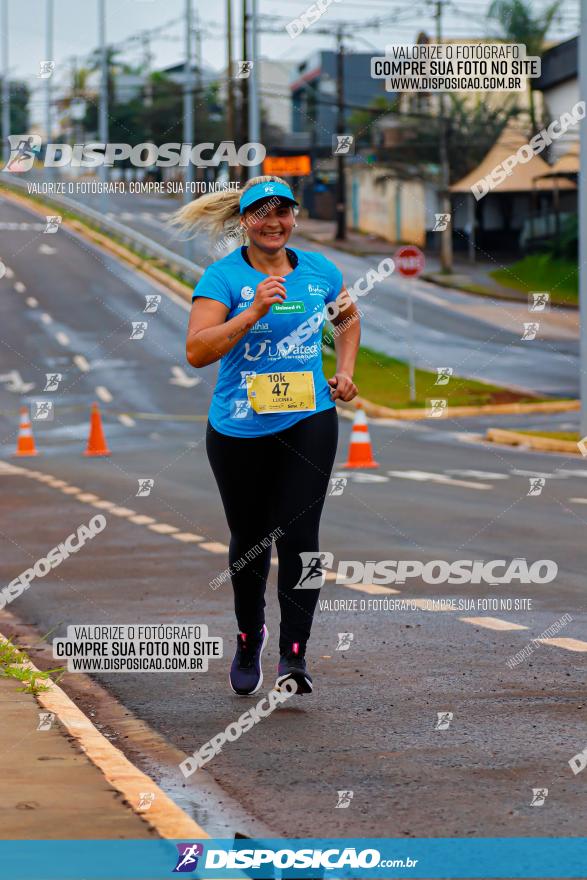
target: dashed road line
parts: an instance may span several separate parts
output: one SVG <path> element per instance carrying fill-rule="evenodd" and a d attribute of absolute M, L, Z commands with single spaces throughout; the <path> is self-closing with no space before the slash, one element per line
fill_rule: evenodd
<path fill-rule="evenodd" d="M 28 297 L 25 301 L 26 305 L 31 308 L 37 308 L 39 304 L 37 299 L 33 297 Z"/>
<path fill-rule="evenodd" d="M 62 331 L 58 331 L 56 334 L 56 338 L 59 343 L 63 346 L 68 346 L 70 343 L 69 337 Z"/>
<path fill-rule="evenodd" d="M 114 515 L 126 518 L 137 525 L 145 525 L 151 530 L 159 534 L 168 536 L 183 543 L 194 543 L 204 550 L 214 554 L 227 554 L 230 548 L 221 542 L 205 541 L 203 537 L 193 533 L 183 532 L 178 528 L 166 523 L 158 523 L 154 518 L 115 504 L 56 478 L 52 475 L 24 468 L 5 461 L 0 461 L 0 474 L 21 474 L 57 489 L 66 495 L 76 496 L 76 500 L 99 509 L 103 509 Z M 482 617 L 458 617 L 459 621 L 495 631 L 518 631 L 529 630 L 527 626 L 489 616 Z M 329 570 L 325 575 L 325 580 L 338 586 L 373 595 L 397 594 L 401 591 L 377 584 L 363 584 L 337 583 L 337 573 Z M 548 638 L 534 640 L 540 643 L 575 652 L 587 652 L 587 642 L 572 638 Z M 454 609 L 439 607 L 430 604 L 430 599 L 409 599 L 412 604 L 421 609 L 429 611 L 454 611 Z M 271 560 L 271 565 L 277 565 L 278 561 L 274 556 Z"/>
<path fill-rule="evenodd" d="M 24 283 L 20 281 L 16 281 L 14 284 L 14 290 L 18 293 L 25 293 L 27 289 Z"/>
<path fill-rule="evenodd" d="M 478 482 L 474 482 L 456 479 L 450 477 L 445 474 L 419 471 L 387 471 L 389 475 L 397 478 L 413 480 L 421 482 L 435 482 L 441 484 L 481 490 L 488 490 L 493 488 L 490 484 Z"/>
<path fill-rule="evenodd" d="M 41 314 L 41 320 L 44 324 L 48 325 L 52 323 L 53 321 L 52 317 L 46 312 L 45 312 Z"/>
<path fill-rule="evenodd" d="M 123 413 L 117 416 L 119 422 L 126 427 L 133 427 L 136 425 L 136 421 L 131 417 L 127 414 Z"/>
<path fill-rule="evenodd" d="M 76 366 L 83 372 L 88 372 L 90 369 L 90 365 L 85 357 L 78 354 L 73 357 L 73 361 Z"/>
<path fill-rule="evenodd" d="M 98 386 L 94 389 L 96 394 L 103 402 L 108 403 L 112 402 L 113 396 L 109 390 L 104 386 Z"/>
<path fill-rule="evenodd" d="M 527 626 L 522 625 L 492 617 L 459 617 L 459 620 L 488 629 L 501 631 L 514 630 L 528 630 Z"/>
<path fill-rule="evenodd" d="M 563 637 L 559 638 L 551 638 L 535 639 L 534 641 L 547 645 L 551 645 L 575 652 L 587 652 L 587 642 L 569 637 Z"/>

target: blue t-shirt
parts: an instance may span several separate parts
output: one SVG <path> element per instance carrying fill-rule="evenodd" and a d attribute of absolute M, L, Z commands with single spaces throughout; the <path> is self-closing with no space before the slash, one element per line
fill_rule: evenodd
<path fill-rule="evenodd" d="M 220 369 L 209 412 L 209 422 L 216 431 L 236 437 L 256 437 L 284 430 L 305 417 L 335 406 L 322 367 L 322 329 L 325 305 L 336 299 L 343 285 L 342 273 L 333 263 L 320 254 L 290 248 L 298 258 L 297 266 L 285 276 L 286 301 L 289 312 L 275 312 L 273 306 L 236 344 L 220 361 Z M 257 414 L 251 407 L 247 397 L 246 376 L 253 373 L 270 373 L 277 371 L 312 371 L 314 379 L 316 410 Z M 268 276 L 249 265 L 238 247 L 234 252 L 208 267 L 195 289 L 193 297 L 206 297 L 222 303 L 228 307 L 227 321 L 252 304 L 258 284 Z"/>

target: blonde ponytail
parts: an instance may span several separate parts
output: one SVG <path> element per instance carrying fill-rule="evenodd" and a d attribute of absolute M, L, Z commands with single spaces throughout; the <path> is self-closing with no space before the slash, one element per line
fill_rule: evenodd
<path fill-rule="evenodd" d="M 169 226 L 175 226 L 189 238 L 193 238 L 201 231 L 208 233 L 212 239 L 217 240 L 225 236 L 233 236 L 241 232 L 239 206 L 241 195 L 254 185 L 261 183 L 287 183 L 282 179 L 276 176 L 259 176 L 249 180 L 241 190 L 230 190 L 214 192 L 201 196 L 183 207 L 172 214 L 168 222 Z M 246 230 L 242 228 L 242 241 L 246 240 Z"/>

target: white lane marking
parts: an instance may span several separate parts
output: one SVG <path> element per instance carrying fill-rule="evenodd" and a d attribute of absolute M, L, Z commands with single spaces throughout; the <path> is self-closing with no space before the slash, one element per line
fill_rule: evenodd
<path fill-rule="evenodd" d="M 115 502 L 111 502 L 106 500 L 100 499 L 92 502 L 92 506 L 100 509 L 104 509 L 109 510 L 116 506 Z M 80 496 L 78 496 L 78 500 L 80 500 Z"/>
<path fill-rule="evenodd" d="M 499 480 L 508 480 L 511 476 L 508 474 L 477 470 L 457 469 L 450 469 L 445 472 L 453 475 L 490 480 L 488 479 Z"/>
<path fill-rule="evenodd" d="M 189 388 L 195 387 L 197 385 L 202 381 L 199 377 L 188 376 L 184 369 L 180 366 L 174 366 L 170 368 L 174 377 L 169 380 L 169 383 L 180 387 Z"/>
<path fill-rule="evenodd" d="M 91 493 L 83 493 L 78 495 L 77 500 L 87 503 L 94 502 L 99 500 L 99 496 Z"/>
<path fill-rule="evenodd" d="M 118 421 L 126 427 L 134 427 L 136 424 L 135 420 L 128 415 L 123 413 L 123 414 L 118 415 Z"/>
<path fill-rule="evenodd" d="M 512 630 L 527 630 L 528 627 L 492 617 L 460 617 L 459 620 L 488 629 L 501 631 Z"/>
<path fill-rule="evenodd" d="M 104 386 L 98 386 L 94 389 L 96 394 L 104 403 L 109 403 L 113 400 L 113 396 L 109 390 Z"/>
<path fill-rule="evenodd" d="M 34 383 L 25 383 L 22 378 L 18 370 L 11 370 L 10 372 L 0 375 L 0 383 L 5 384 L 5 390 L 18 394 L 24 394 L 36 387 Z"/>
<path fill-rule="evenodd" d="M 28 297 L 25 301 L 27 305 L 31 308 L 37 308 L 39 304 L 37 299 L 33 297 Z"/>
<path fill-rule="evenodd" d="M 83 491 L 80 488 L 72 486 L 65 486 L 61 491 L 65 494 L 69 494 L 71 495 L 79 493 Z"/>
<path fill-rule="evenodd" d="M 587 498 L 576 497 L 568 499 L 571 503 L 582 504 L 587 504 Z"/>
<path fill-rule="evenodd" d="M 135 511 L 124 507 L 116 506 L 110 509 L 110 513 L 116 516 L 123 517 L 129 517 L 135 514 Z"/>
<path fill-rule="evenodd" d="M 7 279 L 12 280 L 14 277 L 14 272 L 10 267 L 5 265 L 5 270 L 4 275 Z"/>
<path fill-rule="evenodd" d="M 52 323 L 53 321 L 52 317 L 46 312 L 45 312 L 41 314 L 41 320 L 43 323 L 47 325 Z"/>
<path fill-rule="evenodd" d="M 16 292 L 21 293 L 25 293 L 27 288 L 26 287 L 24 283 L 20 281 L 16 281 L 14 284 L 14 288 Z"/>
<path fill-rule="evenodd" d="M 53 255 L 57 253 L 57 249 L 45 244 L 41 244 L 38 249 L 38 253 L 46 255 Z"/>
<path fill-rule="evenodd" d="M 553 638 L 535 639 L 534 641 L 547 645 L 551 645 L 575 652 L 587 652 L 587 642 L 572 638 L 563 637 L 559 638 Z"/>
<path fill-rule="evenodd" d="M 493 488 L 490 484 L 482 483 L 474 483 L 469 481 L 452 479 L 444 474 L 418 471 L 390 471 L 386 472 L 391 476 L 403 479 L 408 479 L 423 482 L 434 482 L 436 483 L 480 490 L 489 490 Z"/>
<path fill-rule="evenodd" d="M 128 519 L 135 524 L 144 525 L 154 523 L 157 521 L 153 518 L 146 515 L 136 514 L 138 515 L 133 516 Z"/>
<path fill-rule="evenodd" d="M 356 483 L 374 483 L 389 482 L 389 477 L 387 476 L 368 473 L 364 473 L 359 471 L 354 471 L 338 470 L 332 475 L 336 477 L 345 477 Z"/>
<path fill-rule="evenodd" d="M 162 534 L 171 534 L 181 531 L 176 527 L 168 524 L 162 523 L 157 523 L 148 526 L 149 529 L 155 532 Z"/>
<path fill-rule="evenodd" d="M 78 355 L 73 356 L 73 360 L 76 366 L 83 372 L 88 372 L 90 369 L 90 365 L 87 360 L 83 355 Z"/>
<path fill-rule="evenodd" d="M 400 592 L 400 591 L 386 587 L 382 585 L 370 584 L 352 584 L 341 582 L 343 583 L 338 582 L 337 585 L 348 589 L 366 593 L 371 595 L 396 594 Z"/>
<path fill-rule="evenodd" d="M 205 543 L 201 543 L 199 546 L 213 553 L 222 554 L 229 552 L 229 547 L 219 542 L 207 542 Z"/>
<path fill-rule="evenodd" d="M 56 334 L 56 338 L 59 343 L 64 346 L 68 346 L 70 343 L 69 337 L 62 331 L 58 331 Z"/>
<path fill-rule="evenodd" d="M 203 541 L 205 539 L 203 537 L 195 534 L 189 533 L 176 533 L 171 535 L 175 539 L 186 543 L 199 542 Z"/>

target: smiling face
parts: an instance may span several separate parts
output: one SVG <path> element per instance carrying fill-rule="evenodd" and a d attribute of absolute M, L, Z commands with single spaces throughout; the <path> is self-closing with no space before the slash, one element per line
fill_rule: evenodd
<path fill-rule="evenodd" d="M 295 218 L 292 204 L 282 200 L 278 205 L 274 205 L 265 213 L 267 202 L 261 204 L 257 202 L 246 211 L 243 218 L 250 241 L 254 246 L 267 253 L 275 253 L 285 246 L 290 236 L 295 222 Z"/>

